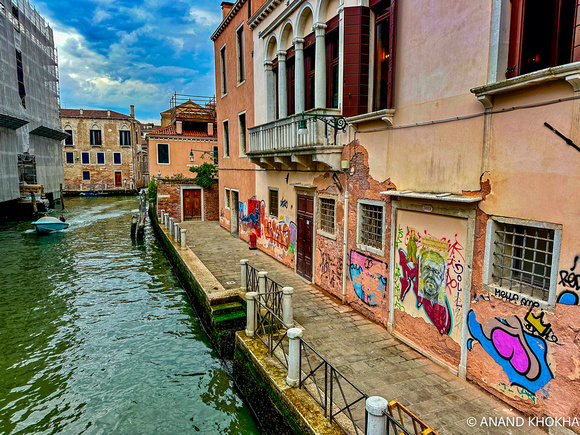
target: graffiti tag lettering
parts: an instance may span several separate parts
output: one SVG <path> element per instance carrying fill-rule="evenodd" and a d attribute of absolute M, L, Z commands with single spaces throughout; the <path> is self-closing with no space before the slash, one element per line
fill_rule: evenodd
<path fill-rule="evenodd" d="M 367 305 L 372 306 L 376 306 L 378 297 L 386 295 L 387 286 L 388 268 L 387 264 L 363 253 L 351 250 L 350 257 L 350 278 L 353 284 L 355 292 L 361 301 Z"/>
<path fill-rule="evenodd" d="M 559 284 L 565 287 L 573 288 L 571 289 L 576 290 L 580 290 L 580 274 L 574 273 L 578 261 L 580 257 L 577 255 L 574 259 L 574 263 L 570 270 L 560 270 L 559 273 L 560 279 Z"/>

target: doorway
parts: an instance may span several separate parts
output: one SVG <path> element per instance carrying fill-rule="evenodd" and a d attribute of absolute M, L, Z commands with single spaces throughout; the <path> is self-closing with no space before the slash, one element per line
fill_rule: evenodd
<path fill-rule="evenodd" d="M 114 173 L 115 181 L 115 187 L 117 188 L 122 187 L 122 173 L 117 171 Z"/>
<path fill-rule="evenodd" d="M 184 220 L 202 220 L 201 209 L 201 197 L 202 189 L 184 189 L 183 192 L 183 212 Z"/>
<path fill-rule="evenodd" d="M 230 204 L 231 214 L 231 234 L 237 236 L 239 233 L 239 218 L 238 220 L 239 212 L 239 191 L 231 189 L 231 200 Z"/>
<path fill-rule="evenodd" d="M 297 195 L 297 239 L 296 270 L 297 274 L 309 281 L 312 281 L 313 267 L 313 223 L 314 197 L 303 195 Z"/>

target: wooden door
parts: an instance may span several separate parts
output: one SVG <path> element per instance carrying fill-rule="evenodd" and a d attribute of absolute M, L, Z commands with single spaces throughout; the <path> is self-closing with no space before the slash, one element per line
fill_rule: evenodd
<path fill-rule="evenodd" d="M 115 181 L 115 187 L 122 187 L 122 173 L 120 172 L 116 172 L 114 173 Z"/>
<path fill-rule="evenodd" d="M 183 191 L 183 212 L 184 220 L 191 219 L 201 220 L 201 189 L 188 189 Z"/>
<path fill-rule="evenodd" d="M 313 214 L 314 204 L 313 197 L 302 195 L 298 195 L 297 220 L 297 241 L 296 270 L 299 275 L 312 282 L 313 262 L 313 229 L 314 225 L 313 218 Z"/>

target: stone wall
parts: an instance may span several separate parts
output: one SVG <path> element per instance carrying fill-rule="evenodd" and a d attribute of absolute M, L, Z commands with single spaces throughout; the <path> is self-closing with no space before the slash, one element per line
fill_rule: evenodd
<path fill-rule="evenodd" d="M 174 218 L 174 222 L 178 223 L 182 221 L 182 206 L 181 201 L 183 188 L 200 188 L 203 193 L 203 220 L 219 220 L 219 183 L 216 181 L 211 189 L 202 189 L 195 184 L 195 179 L 188 179 L 161 179 L 157 181 L 157 204 L 158 216 L 160 216 L 160 210 L 166 210 L 164 211 Z"/>

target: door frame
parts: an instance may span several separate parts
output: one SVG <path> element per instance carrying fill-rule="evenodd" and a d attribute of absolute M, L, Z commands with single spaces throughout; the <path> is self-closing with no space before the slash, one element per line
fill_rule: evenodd
<path fill-rule="evenodd" d="M 180 205 L 181 221 L 184 222 L 184 190 L 201 190 L 201 221 L 205 221 L 204 206 L 204 189 L 201 187 L 189 185 L 180 185 Z"/>
<path fill-rule="evenodd" d="M 239 190 L 237 189 L 229 188 L 230 192 L 230 234 L 235 235 L 239 235 L 239 227 L 240 223 L 239 212 Z M 235 213 L 236 219 L 236 229 L 235 233 L 233 230 L 233 222 L 232 215 Z M 236 192 L 237 201 L 234 207 L 234 202 L 232 199 L 232 192 Z"/>
<path fill-rule="evenodd" d="M 295 274 L 305 281 L 310 283 L 314 283 L 316 263 L 315 259 L 316 249 L 317 221 L 317 210 L 316 191 L 316 187 L 306 190 L 305 186 L 301 186 L 300 190 L 296 190 L 295 202 L 296 206 L 295 210 L 295 217 L 296 225 L 298 225 L 298 195 L 311 197 L 313 201 L 313 215 L 312 219 L 313 223 L 312 228 L 312 249 L 311 253 L 312 257 L 312 277 L 310 281 L 305 278 L 297 273 L 297 254 L 295 254 L 295 261 L 294 270 Z M 296 231 L 298 236 L 299 231 L 297 226 Z M 298 245 L 296 241 L 296 251 L 298 247 Z"/>
<path fill-rule="evenodd" d="M 115 188 L 120 187 L 118 188 L 123 188 L 123 180 L 122 171 L 116 171 L 115 169 L 114 174 L 114 186 Z M 120 184 L 118 187 L 116 180 L 117 174 L 119 174 L 120 178 Z"/>

